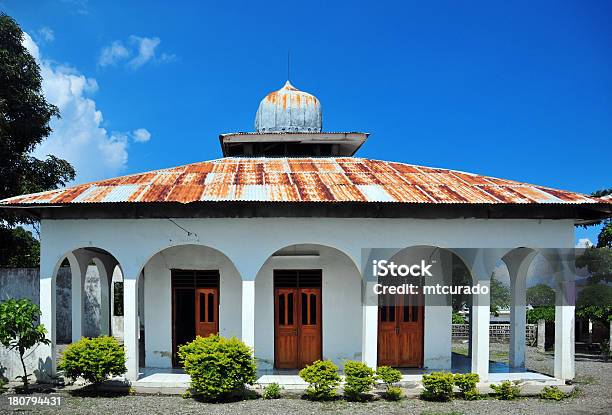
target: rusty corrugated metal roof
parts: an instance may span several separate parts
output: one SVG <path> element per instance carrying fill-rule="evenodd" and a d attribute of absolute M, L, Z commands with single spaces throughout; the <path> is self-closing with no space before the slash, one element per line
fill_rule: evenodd
<path fill-rule="evenodd" d="M 331 158 L 226 158 L 99 181 L 41 193 L 18 196 L 0 201 L 1 205 L 57 205 L 83 203 L 103 203 L 124 202 L 137 203 L 158 202 L 237 201 L 287 202 L 374 202 L 439 204 L 443 203 L 476 204 L 601 204 L 604 200 L 568 191 L 445 169 L 425 167 L 407 164 L 348 157 Z"/>

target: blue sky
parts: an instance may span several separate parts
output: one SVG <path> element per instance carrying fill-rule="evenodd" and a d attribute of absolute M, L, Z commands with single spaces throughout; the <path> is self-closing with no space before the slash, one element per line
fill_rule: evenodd
<path fill-rule="evenodd" d="M 612 139 L 612 1 L 417 2 L 288 2 L 175 2 L 165 7 L 149 1 L 40 0 L 36 1 L 0 0 L 0 8 L 15 18 L 30 36 L 44 70 L 46 94 L 62 108 L 63 120 L 55 122 L 55 133 L 40 153 L 53 152 L 66 157 L 78 167 L 78 182 L 177 165 L 220 157 L 218 133 L 252 130 L 257 104 L 268 92 L 280 88 L 286 79 L 287 49 L 292 51 L 292 84 L 319 97 L 324 109 L 325 131 L 365 131 L 372 134 L 359 156 L 456 169 L 587 193 L 612 185 L 610 146 Z M 595 239 L 597 230 L 578 230 L 577 237 Z"/>

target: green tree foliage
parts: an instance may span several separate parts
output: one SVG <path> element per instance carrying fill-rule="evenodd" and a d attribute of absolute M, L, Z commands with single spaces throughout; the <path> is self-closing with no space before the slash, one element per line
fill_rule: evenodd
<path fill-rule="evenodd" d="M 38 240 L 30 232 L 19 226 L 12 229 L 0 226 L 0 268 L 33 268 L 39 266 L 40 252 L 40 245 Z"/>
<path fill-rule="evenodd" d="M 179 347 L 179 356 L 186 373 L 191 376 L 191 390 L 195 395 L 210 401 L 219 400 L 241 389 L 246 385 L 251 385 L 255 382 L 256 365 L 252 349 L 235 337 L 229 338 L 224 338 L 217 335 L 212 335 L 205 338 L 199 336 L 193 341 Z"/>
<path fill-rule="evenodd" d="M 493 275 L 491 278 L 490 287 L 490 310 L 497 316 L 499 311 L 509 307 L 511 302 L 511 296 L 509 287 L 508 287 L 502 283 Z"/>
<path fill-rule="evenodd" d="M 31 156 L 33 149 L 51 134 L 50 120 L 59 116 L 58 108 L 48 103 L 43 95 L 40 69 L 34 58 L 22 44 L 24 35 L 18 24 L 8 15 L 0 12 L 0 161 L 0 199 L 22 194 L 38 192 L 54 189 L 64 185 L 75 178 L 75 171 L 68 162 L 51 155 L 42 160 Z M 32 247 L 32 251 L 27 255 L 34 257 L 38 251 L 29 244 L 15 246 L 13 242 L 23 237 L 20 231 L 11 232 L 11 228 L 18 223 L 35 223 L 35 218 L 19 217 L 15 214 L 0 211 L 0 247 L 14 247 L 19 251 L 25 247 Z M 21 253 L 2 253 L 2 259 L 7 258 L 14 261 Z M 7 266 L 7 262 L 1 262 L 0 266 Z"/>
<path fill-rule="evenodd" d="M 555 303 L 555 293 L 554 289 L 544 284 L 539 284 L 534 286 L 527 289 L 526 294 L 526 300 L 527 304 L 534 307 L 549 306 L 553 306 Z"/>
<path fill-rule="evenodd" d="M 578 294 L 576 305 L 576 315 L 581 318 L 585 318 L 607 324 L 607 322 L 612 320 L 612 287 L 604 284 L 593 284 L 582 288 Z"/>
<path fill-rule="evenodd" d="M 123 348 L 114 337 L 106 336 L 94 338 L 82 338 L 75 343 L 69 345 L 62 354 L 58 367 L 69 378 L 75 379 L 81 377 L 90 382 L 96 387 L 109 377 L 121 375 L 127 371 L 125 353 Z"/>
<path fill-rule="evenodd" d="M 41 313 L 38 306 L 28 299 L 10 299 L 0 303 L 0 343 L 5 347 L 11 350 L 16 350 L 19 354 L 24 374 L 21 378 L 23 382 L 23 388 L 27 393 L 29 382 L 28 378 L 32 374 L 28 374 L 24 359 L 24 354 L 31 348 L 40 344 L 49 344 L 50 342 L 46 337 L 46 331 L 43 325 L 37 322 Z"/>
<path fill-rule="evenodd" d="M 555 322 L 555 305 L 551 306 L 547 306 L 535 307 L 532 309 L 527 310 L 527 322 L 530 324 L 536 324 L 540 320 L 544 320 L 547 322 Z"/>

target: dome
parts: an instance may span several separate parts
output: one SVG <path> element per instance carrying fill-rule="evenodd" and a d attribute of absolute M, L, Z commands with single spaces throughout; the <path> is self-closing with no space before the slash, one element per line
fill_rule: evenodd
<path fill-rule="evenodd" d="M 256 131 L 261 133 L 272 132 L 321 132 L 322 128 L 322 116 L 321 105 L 317 98 L 312 95 L 296 89 L 288 80 L 281 89 L 270 93 L 261 101 L 256 115 L 255 126 Z"/>

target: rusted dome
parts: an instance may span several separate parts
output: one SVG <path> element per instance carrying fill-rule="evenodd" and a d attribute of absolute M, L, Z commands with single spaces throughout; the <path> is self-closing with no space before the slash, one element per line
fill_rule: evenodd
<path fill-rule="evenodd" d="M 317 98 L 310 94 L 299 90 L 287 81 L 282 89 L 270 93 L 261 101 L 256 115 L 255 126 L 256 131 L 261 133 L 272 132 L 321 132 L 322 128 L 322 116 L 321 105 Z"/>

